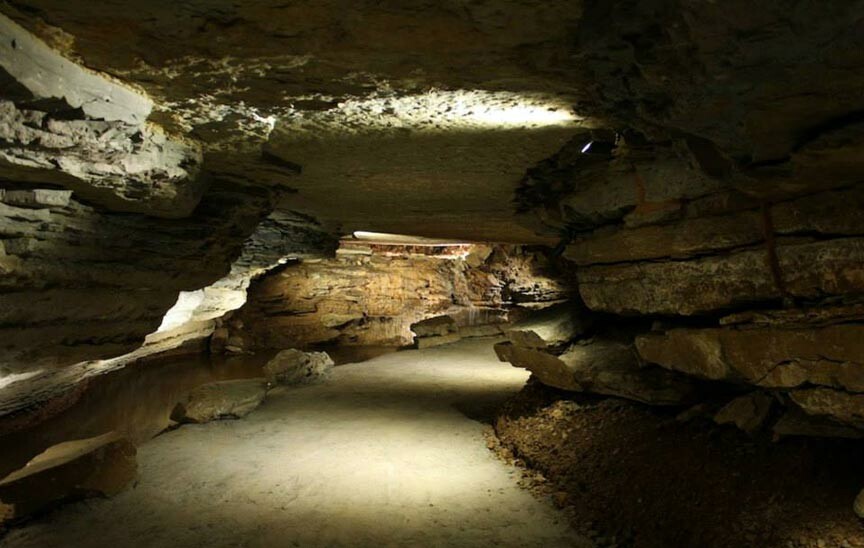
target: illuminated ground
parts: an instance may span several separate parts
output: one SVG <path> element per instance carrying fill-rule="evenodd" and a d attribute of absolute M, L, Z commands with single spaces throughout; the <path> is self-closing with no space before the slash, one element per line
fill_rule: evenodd
<path fill-rule="evenodd" d="M 445 347 L 388 354 L 360 364 L 339 367 L 326 384 L 272 392 L 263 406 L 244 420 L 185 427 L 161 436 L 139 449 L 140 481 L 136 487 L 114 498 L 71 505 L 6 537 L 0 547 L 42 546 L 207 547 L 262 546 L 578 546 L 582 544 L 555 510 L 516 486 L 517 472 L 494 458 L 484 445 L 481 423 L 471 420 L 523 385 L 527 374 L 495 359 L 489 340 L 472 340 Z"/>

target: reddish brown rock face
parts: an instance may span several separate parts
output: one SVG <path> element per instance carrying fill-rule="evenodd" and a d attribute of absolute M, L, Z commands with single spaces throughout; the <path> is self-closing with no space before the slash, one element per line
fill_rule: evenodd
<path fill-rule="evenodd" d="M 544 257 L 512 247 L 499 247 L 479 263 L 472 263 L 469 256 L 407 254 L 399 246 L 383 247 L 370 255 L 340 254 L 333 259 L 287 266 L 257 282 L 250 290 L 248 304 L 227 322 L 229 330 L 227 345 L 236 349 L 307 347 L 324 344 L 405 346 L 413 342 L 412 323 L 443 314 L 451 314 L 458 324 L 468 327 L 507 322 L 510 310 L 516 305 L 547 304 L 567 298 L 569 290 L 562 280 L 543 272 Z"/>

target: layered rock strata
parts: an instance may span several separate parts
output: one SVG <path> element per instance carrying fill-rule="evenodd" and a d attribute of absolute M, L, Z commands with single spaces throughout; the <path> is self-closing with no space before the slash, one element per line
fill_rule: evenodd
<path fill-rule="evenodd" d="M 577 319 L 586 312 L 580 311 L 573 304 L 553 309 L 518 323 L 506 332 L 509 341 L 496 344 L 495 350 L 501 360 L 529 370 L 542 384 L 565 390 L 617 396 L 657 405 L 679 405 L 692 401 L 695 395 L 695 386 L 686 378 L 658 367 L 640 367 L 632 336 L 624 332 L 615 333 L 603 328 L 590 332 L 586 326 L 587 322 Z"/>
<path fill-rule="evenodd" d="M 454 318 L 461 329 L 505 322 L 513 310 L 548 305 L 567 298 L 570 290 L 563 279 L 556 277 L 553 265 L 541 254 L 510 246 L 500 246 L 480 254 L 461 257 L 409 254 L 394 247 L 365 254 L 341 253 L 334 259 L 286 265 L 252 285 L 247 305 L 226 321 L 223 333 L 217 333 L 231 351 L 277 348 L 309 347 L 324 344 L 405 346 L 412 344 L 414 337 L 410 326 L 421 320 L 446 313 Z"/>

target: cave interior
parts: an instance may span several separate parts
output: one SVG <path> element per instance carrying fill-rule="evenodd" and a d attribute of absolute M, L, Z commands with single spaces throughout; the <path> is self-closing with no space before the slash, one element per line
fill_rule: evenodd
<path fill-rule="evenodd" d="M 864 1 L 631 0 L 247 0 L 7 0 L 0 2 L 0 547 L 81 546 L 569 546 L 611 548 L 864 547 Z"/>

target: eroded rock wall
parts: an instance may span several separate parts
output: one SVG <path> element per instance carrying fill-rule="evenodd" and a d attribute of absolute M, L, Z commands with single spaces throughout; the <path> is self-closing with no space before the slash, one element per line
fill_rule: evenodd
<path fill-rule="evenodd" d="M 287 265 L 253 283 L 247 305 L 227 321 L 221 335 L 230 351 L 305 347 L 328 344 L 405 346 L 412 343 L 411 323 L 433 316 L 450 313 L 463 326 L 505 323 L 516 307 L 544 306 L 569 297 L 569 285 L 556 275 L 554 266 L 540 253 L 513 246 L 467 246 L 466 255 L 450 256 L 409 253 L 404 249 L 385 248 L 363 253 L 340 253 L 335 258 Z"/>

